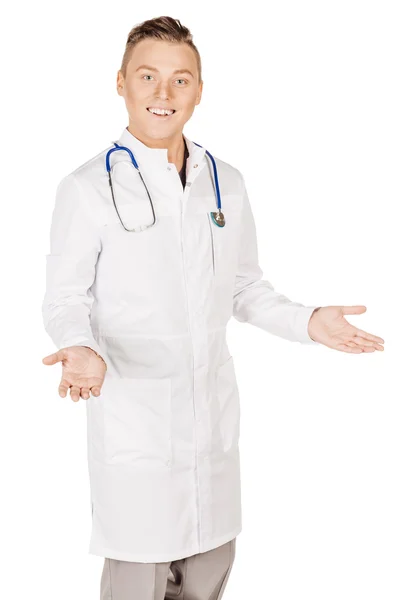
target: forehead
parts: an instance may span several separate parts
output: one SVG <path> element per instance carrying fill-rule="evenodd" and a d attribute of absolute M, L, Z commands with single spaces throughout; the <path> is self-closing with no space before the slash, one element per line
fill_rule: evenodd
<path fill-rule="evenodd" d="M 149 39 L 142 40 L 132 49 L 128 66 L 131 73 L 137 69 L 140 65 L 145 64 L 153 67 L 161 71 L 172 71 L 178 69 L 189 69 L 195 77 L 197 69 L 197 63 L 194 51 L 185 43 L 170 42 L 162 40 L 156 40 Z"/>

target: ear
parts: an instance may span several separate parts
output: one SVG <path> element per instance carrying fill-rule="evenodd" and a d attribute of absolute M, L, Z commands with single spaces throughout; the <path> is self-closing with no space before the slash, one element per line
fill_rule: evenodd
<path fill-rule="evenodd" d="M 123 96 L 124 80 L 123 74 L 122 74 L 121 70 L 118 70 L 117 77 L 117 84 L 116 82 L 117 91 L 118 95 Z"/>
<path fill-rule="evenodd" d="M 199 85 L 198 91 L 196 99 L 196 105 L 198 105 L 200 103 L 202 95 L 203 85 L 203 81 L 201 81 L 201 83 Z"/>

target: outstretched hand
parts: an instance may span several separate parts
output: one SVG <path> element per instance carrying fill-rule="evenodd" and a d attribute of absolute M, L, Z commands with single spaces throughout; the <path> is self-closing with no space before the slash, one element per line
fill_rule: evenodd
<path fill-rule="evenodd" d="M 345 319 L 344 315 L 359 314 L 366 312 L 367 308 L 362 306 L 333 306 L 321 307 L 315 310 L 311 316 L 308 326 L 308 333 L 313 340 L 336 350 L 353 353 L 372 352 L 376 350 L 383 351 L 383 346 L 384 340 L 377 336 L 368 333 L 352 325 Z"/>
<path fill-rule="evenodd" d="M 58 390 L 60 397 L 66 397 L 69 388 L 71 399 L 76 402 L 81 398 L 88 399 L 91 391 L 93 396 L 99 396 L 107 368 L 105 362 L 90 348 L 83 346 L 71 346 L 60 350 L 42 359 L 42 362 L 46 365 L 53 365 L 62 361 L 62 378 Z"/>

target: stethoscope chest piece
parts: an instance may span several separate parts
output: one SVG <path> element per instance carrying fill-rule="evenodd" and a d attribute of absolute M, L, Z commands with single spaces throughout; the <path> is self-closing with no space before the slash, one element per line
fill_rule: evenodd
<path fill-rule="evenodd" d="M 214 223 L 218 226 L 221 227 L 225 226 L 225 219 L 224 215 L 221 210 L 216 211 L 218 212 L 210 212 L 212 218 Z"/>

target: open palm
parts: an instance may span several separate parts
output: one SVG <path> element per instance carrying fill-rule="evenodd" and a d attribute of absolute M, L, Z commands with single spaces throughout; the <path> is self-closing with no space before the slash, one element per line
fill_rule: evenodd
<path fill-rule="evenodd" d="M 309 320 L 308 330 L 310 337 L 315 341 L 337 350 L 352 353 L 373 352 L 376 350 L 383 351 L 383 339 L 360 329 L 354 326 L 347 321 L 344 315 L 359 314 L 366 312 L 367 308 L 364 306 L 328 306 L 326 307 L 321 307 L 314 312 Z"/>
<path fill-rule="evenodd" d="M 106 365 L 100 357 L 95 354 L 90 348 L 82 346 L 72 346 L 60 350 L 44 358 L 42 362 L 47 365 L 53 365 L 58 362 L 62 362 L 62 378 L 58 389 L 60 397 L 66 397 L 69 388 L 72 401 L 78 401 L 81 397 L 87 400 L 90 396 L 90 392 L 95 396 L 99 396 L 106 372 Z"/>

